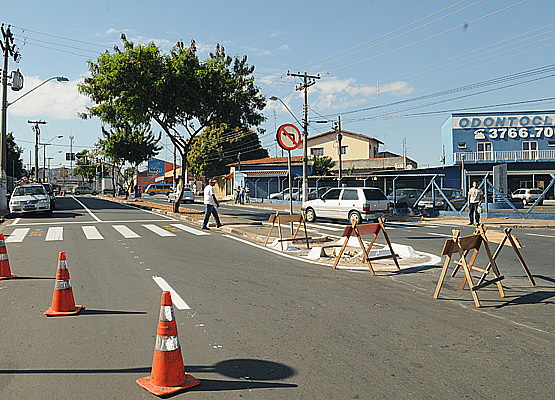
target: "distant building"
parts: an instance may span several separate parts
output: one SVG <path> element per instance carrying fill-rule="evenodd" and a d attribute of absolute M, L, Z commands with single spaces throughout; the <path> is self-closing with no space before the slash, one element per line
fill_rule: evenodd
<path fill-rule="evenodd" d="M 329 156 L 336 164 L 332 171 L 338 176 L 339 164 L 339 150 L 341 153 L 341 160 L 343 173 L 349 171 L 355 174 L 360 174 L 371 173 L 376 171 L 397 169 L 395 170 L 414 169 L 418 167 L 417 163 L 413 160 L 407 158 L 390 152 L 379 152 L 379 145 L 384 143 L 377 139 L 362 134 L 341 130 L 342 137 L 340 150 L 337 132 L 332 130 L 310 138 L 309 137 L 307 150 L 310 156 Z"/>

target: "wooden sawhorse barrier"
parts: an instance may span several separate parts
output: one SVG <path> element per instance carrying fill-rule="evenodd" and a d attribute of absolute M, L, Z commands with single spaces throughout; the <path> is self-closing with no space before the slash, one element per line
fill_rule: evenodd
<path fill-rule="evenodd" d="M 488 245 L 487 238 L 482 234 L 475 234 L 468 236 L 460 237 L 460 231 L 453 229 L 453 239 L 447 239 L 442 250 L 442 255 L 446 255 L 446 257 L 440 277 L 433 297 L 437 299 L 444 281 L 449 265 L 454 254 L 457 253 L 461 256 L 459 261 L 453 261 L 457 268 L 461 265 L 465 274 L 460 289 L 463 290 L 467 282 L 469 286 L 476 308 L 481 306 L 477 293 L 478 290 L 492 284 L 496 284 L 501 297 L 505 297 L 501 280 L 505 279 L 500 273 Z M 481 279 L 481 283 L 475 285 L 472 279 L 471 273 L 472 269 L 478 271 L 485 275 L 489 274 L 489 270 L 479 268 L 474 265 L 482 244 L 486 252 L 489 262 L 489 267 L 494 274 L 494 278 L 489 280 Z M 466 257 L 472 251 L 470 261 L 467 262 Z"/>
<path fill-rule="evenodd" d="M 491 243 L 497 243 L 498 245 L 492 257 L 495 261 L 504 246 L 512 247 L 521 265 L 532 285 L 533 286 L 537 286 L 526 264 L 522 255 L 519 251 L 522 247 L 517 237 L 512 234 L 512 228 L 506 228 L 501 232 L 491 230 L 483 225 L 479 225 L 476 230 L 475 234 L 479 234 L 485 236 L 486 240 Z M 480 277 L 478 284 L 482 284 L 491 269 L 491 262 L 485 269 L 486 272 Z M 460 266 L 457 266 L 453 272 L 451 277 L 455 276 Z"/>
<path fill-rule="evenodd" d="M 384 224 L 386 219 L 380 217 L 378 219 L 378 223 L 357 225 L 353 220 L 351 225 L 346 227 L 342 236 L 346 239 L 339 253 L 336 258 L 333 268 L 336 269 L 337 266 L 351 236 L 356 236 L 363 251 L 364 255 L 362 262 L 367 262 L 371 273 L 375 276 L 375 272 L 370 261 L 392 258 L 398 271 L 400 268 L 397 259 L 399 256 L 394 252 Z M 391 253 L 389 254 L 381 256 L 369 257 L 369 254 L 380 232 L 382 232 Z M 361 235 L 373 235 L 373 237 L 367 248 L 365 246 L 361 237 Z"/>
<path fill-rule="evenodd" d="M 268 222 L 271 222 L 272 224 L 265 241 L 264 246 L 266 246 L 276 223 L 277 222 L 279 233 L 279 237 L 278 241 L 281 243 L 285 241 L 291 241 L 296 239 L 302 223 L 304 229 L 305 237 L 307 248 L 309 248 L 309 239 L 307 232 L 306 224 L 304 214 L 296 214 L 292 215 L 284 214 L 279 214 L 279 210 L 274 214 L 270 215 Z M 281 223 L 294 223 L 298 223 L 297 227 L 292 238 L 283 238 L 281 226 Z"/>

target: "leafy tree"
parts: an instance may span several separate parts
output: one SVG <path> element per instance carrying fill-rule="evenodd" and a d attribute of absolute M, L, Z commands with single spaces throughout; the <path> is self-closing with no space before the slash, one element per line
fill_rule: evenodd
<path fill-rule="evenodd" d="M 79 85 L 79 91 L 89 97 L 96 104 L 87 108 L 87 113 L 81 116 L 87 118 L 96 116 L 116 130 L 126 123 L 133 125 L 145 125 L 155 121 L 167 135 L 180 154 L 184 164 L 181 178 L 184 182 L 191 140 L 206 128 L 225 124 L 243 129 L 259 125 L 264 119 L 261 111 L 265 105 L 264 98 L 254 84 L 253 67 L 248 66 L 246 56 L 241 59 L 227 56 L 223 47 L 217 44 L 215 51 L 204 61 L 199 60 L 194 40 L 187 48 L 179 41 L 168 54 L 163 54 L 155 44 L 135 45 L 122 35 L 124 52 L 115 47 L 115 53 L 104 53 L 95 61 L 89 62 L 90 77 Z M 174 204 L 174 211 L 178 213 L 182 190 Z"/>
<path fill-rule="evenodd" d="M 262 148 L 259 138 L 256 132 L 239 128 L 229 128 L 226 124 L 216 127 L 212 126 L 207 128 L 200 134 L 193 138 L 190 143 L 188 162 L 191 172 L 205 177 L 225 174 L 228 169 L 226 165 L 230 163 L 236 162 L 239 156 L 241 161 L 268 157 L 268 153 L 266 149 Z"/>
<path fill-rule="evenodd" d="M 6 160 L 7 164 L 7 175 L 17 179 L 21 178 L 24 174 L 24 166 L 23 161 L 21 157 L 23 150 L 16 144 L 14 139 L 13 132 L 9 132 L 6 136 L 6 148 L 7 156 Z"/>
<path fill-rule="evenodd" d="M 76 154 L 76 166 L 71 173 L 75 176 L 81 176 L 83 182 L 92 183 L 96 175 L 97 168 L 99 164 L 96 159 L 95 154 L 86 150 L 84 150 Z"/>
<path fill-rule="evenodd" d="M 336 164 L 332 159 L 332 158 L 328 156 L 324 156 L 320 157 L 319 156 L 315 156 L 310 160 L 313 161 L 312 170 L 312 176 L 331 176 L 332 174 L 331 170 Z"/>
<path fill-rule="evenodd" d="M 122 174 L 123 178 L 128 184 L 128 194 L 134 186 L 133 177 L 139 165 L 144 162 L 157 155 L 161 148 L 158 144 L 161 137 L 155 138 L 149 125 L 133 125 L 126 123 L 121 123 L 119 127 L 112 130 L 107 130 L 102 128 L 104 139 L 100 139 L 97 144 L 102 154 L 108 157 L 113 163 L 122 165 L 128 161 L 132 166 L 133 170 L 133 174 Z M 130 175 L 131 179 L 127 179 Z"/>

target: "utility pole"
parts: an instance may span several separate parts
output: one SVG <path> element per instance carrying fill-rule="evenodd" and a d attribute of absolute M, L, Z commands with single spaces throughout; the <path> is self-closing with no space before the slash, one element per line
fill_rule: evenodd
<path fill-rule="evenodd" d="M 18 62 L 20 58 L 20 54 L 13 42 L 14 39 L 9 24 L 5 30 L 3 23 L 1 27 L 2 38 L 0 38 L 0 44 L 3 54 L 3 62 L 1 84 L 2 84 L 1 121 L 0 150 L 0 211 L 3 212 L 7 211 L 7 179 L 6 175 L 7 165 L 6 137 L 7 133 L 7 113 L 8 103 L 7 98 L 8 76 L 8 62 L 9 56 L 12 56 L 15 62 Z"/>
<path fill-rule="evenodd" d="M 339 182 L 341 182 L 343 176 L 342 173 L 342 137 L 343 137 L 341 129 L 341 119 L 339 115 L 338 117 L 338 121 L 336 125 L 337 134 L 338 148 L 339 169 Z"/>
<path fill-rule="evenodd" d="M 42 124 L 46 124 L 47 122 L 41 120 L 37 121 L 32 121 L 28 120 L 29 125 L 30 124 L 35 124 L 32 128 L 35 133 L 35 182 L 39 182 L 39 160 L 38 156 L 39 150 L 40 128 L 39 125 Z"/>
<path fill-rule="evenodd" d="M 299 77 L 303 77 L 303 83 L 297 85 L 296 90 L 304 91 L 303 120 L 303 166 L 302 189 L 302 201 L 307 201 L 307 196 L 308 188 L 307 182 L 308 160 L 307 148 L 308 130 L 308 88 L 316 83 L 314 79 L 320 79 L 320 76 L 311 76 L 306 73 L 302 74 L 292 74 L 288 72 L 288 76 Z"/>

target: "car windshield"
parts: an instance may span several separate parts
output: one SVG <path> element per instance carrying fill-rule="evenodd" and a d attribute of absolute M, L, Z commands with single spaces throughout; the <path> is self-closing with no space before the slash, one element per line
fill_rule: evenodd
<path fill-rule="evenodd" d="M 36 195 L 44 195 L 46 194 L 44 188 L 40 186 L 33 186 L 29 187 L 17 187 L 14 191 L 13 196 L 17 196 Z"/>
<path fill-rule="evenodd" d="M 396 196 L 400 196 L 399 197 L 403 196 L 407 196 L 407 197 L 414 194 L 415 196 L 416 192 L 415 190 L 403 189 L 397 189 L 395 192 Z"/>

